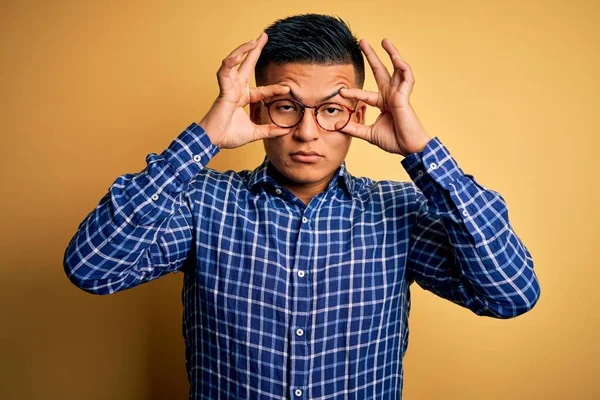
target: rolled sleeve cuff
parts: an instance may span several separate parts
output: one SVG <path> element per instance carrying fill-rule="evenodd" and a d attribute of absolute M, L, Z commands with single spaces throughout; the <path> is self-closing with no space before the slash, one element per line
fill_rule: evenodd
<path fill-rule="evenodd" d="M 126 175 L 118 178 L 116 185 L 112 186 L 115 214 L 113 221 L 115 225 L 113 231 L 128 234 L 134 226 L 151 224 L 155 221 L 167 218 L 175 212 L 178 205 L 176 198 L 181 192 L 186 191 L 191 180 L 206 166 L 213 156 L 219 152 L 219 148 L 213 145 L 205 131 L 194 123 L 175 138 L 167 148 L 159 155 L 152 153 L 146 157 L 147 166 L 143 173 Z M 131 226 L 128 228 L 117 228 L 124 224 Z"/>
<path fill-rule="evenodd" d="M 162 154 L 161 154 L 181 179 L 185 182 L 190 180 L 203 169 L 214 156 L 220 151 L 219 147 L 214 145 L 207 134 L 199 125 L 193 123 L 177 137 Z"/>
<path fill-rule="evenodd" d="M 435 189 L 436 184 L 444 189 L 448 190 L 451 183 L 465 175 L 449 152 L 437 136 L 430 140 L 423 151 L 410 154 L 401 161 L 403 166 L 414 183 L 426 194 Z"/>

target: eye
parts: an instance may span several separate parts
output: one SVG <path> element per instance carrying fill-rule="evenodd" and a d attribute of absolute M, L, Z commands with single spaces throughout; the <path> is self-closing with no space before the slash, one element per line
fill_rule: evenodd
<path fill-rule="evenodd" d="M 277 107 L 277 111 L 284 112 L 294 111 L 296 109 L 293 105 L 289 105 L 285 104 L 287 105 L 278 105 Z"/>
<path fill-rule="evenodd" d="M 343 112 L 341 106 L 333 104 L 328 104 L 326 105 L 319 110 L 327 116 L 334 116 L 338 115 Z"/>
<path fill-rule="evenodd" d="M 297 113 L 298 111 L 298 106 L 294 103 L 290 101 L 282 100 L 283 101 L 278 101 L 273 104 L 274 108 L 277 113 Z"/>

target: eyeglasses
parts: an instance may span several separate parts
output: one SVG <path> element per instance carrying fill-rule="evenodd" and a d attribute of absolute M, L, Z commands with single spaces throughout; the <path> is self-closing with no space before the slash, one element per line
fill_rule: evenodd
<path fill-rule="evenodd" d="M 316 106 L 306 106 L 297 101 L 289 99 L 282 99 L 269 102 L 263 102 L 267 108 L 268 114 L 272 122 L 279 127 L 284 128 L 292 128 L 299 124 L 303 117 L 306 108 L 310 108 L 314 109 L 314 117 L 317 123 L 323 130 L 332 132 L 341 130 L 347 125 L 350 120 L 352 115 L 356 110 L 337 103 L 326 103 Z"/>

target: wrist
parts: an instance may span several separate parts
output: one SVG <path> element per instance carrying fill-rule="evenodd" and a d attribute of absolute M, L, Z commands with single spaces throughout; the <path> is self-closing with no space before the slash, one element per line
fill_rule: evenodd
<path fill-rule="evenodd" d="M 204 131 L 210 140 L 212 144 L 220 148 L 221 138 L 217 128 L 210 121 L 210 120 L 205 117 L 198 122 L 198 124 Z"/>
<path fill-rule="evenodd" d="M 419 145 L 415 147 L 415 151 L 412 152 L 416 152 L 420 153 L 424 151 L 431 139 L 432 138 L 428 138 L 428 139 L 424 141 Z"/>
<path fill-rule="evenodd" d="M 419 138 L 414 140 L 410 147 L 406 149 L 406 150 L 407 155 L 414 153 L 419 153 L 423 152 L 431 140 L 432 139 L 428 134 L 424 133 L 423 133 Z"/>
<path fill-rule="evenodd" d="M 207 134 L 213 145 L 221 148 L 226 135 L 226 132 L 231 122 L 232 116 L 235 110 L 235 104 L 230 102 L 222 101 L 218 98 L 213 104 L 207 114 L 202 118 L 198 124 L 202 127 Z"/>

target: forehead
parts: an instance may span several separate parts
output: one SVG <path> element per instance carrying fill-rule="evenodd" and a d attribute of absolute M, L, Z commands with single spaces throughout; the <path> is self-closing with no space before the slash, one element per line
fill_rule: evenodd
<path fill-rule="evenodd" d="M 342 87 L 357 87 L 354 66 L 350 64 L 324 65 L 320 64 L 296 63 L 287 63 L 280 65 L 274 63 L 270 63 L 265 70 L 265 75 L 266 81 L 263 85 L 278 84 L 289 86 L 294 93 L 303 99 L 309 100 L 312 98 L 317 98 L 323 95 L 327 95 Z"/>

